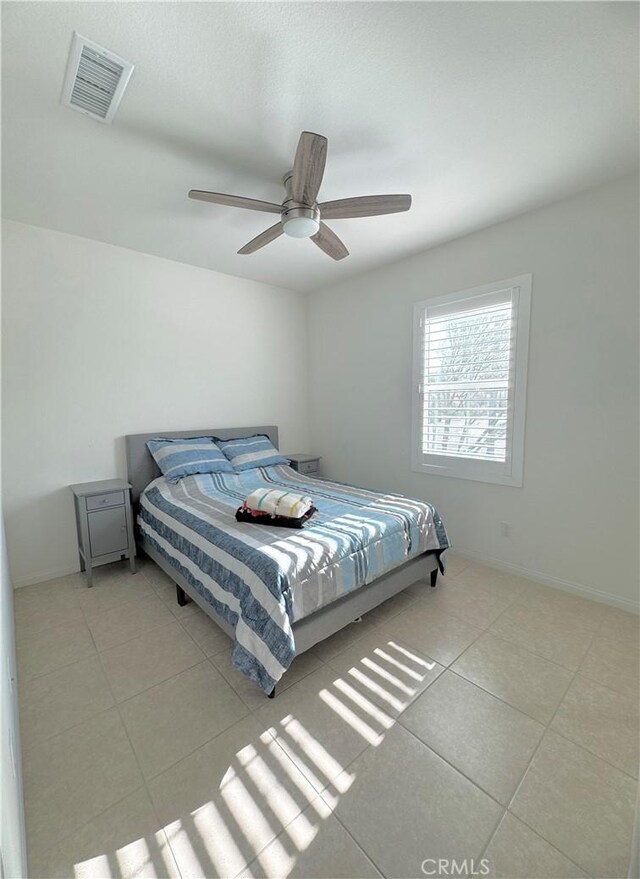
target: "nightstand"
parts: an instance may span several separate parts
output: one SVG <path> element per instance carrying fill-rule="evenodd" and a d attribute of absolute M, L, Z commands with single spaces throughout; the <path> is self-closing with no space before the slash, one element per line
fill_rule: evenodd
<path fill-rule="evenodd" d="M 130 492 L 132 486 L 126 481 L 119 479 L 112 479 L 80 484 L 70 485 L 74 500 L 81 570 L 87 572 L 87 586 L 92 586 L 92 569 L 97 566 L 117 561 L 123 558 L 129 558 L 131 572 L 135 574 L 135 546 Z"/>
<path fill-rule="evenodd" d="M 292 468 L 298 472 L 313 476 L 319 476 L 321 456 L 317 456 L 299 453 L 285 455 L 289 460 Z"/>

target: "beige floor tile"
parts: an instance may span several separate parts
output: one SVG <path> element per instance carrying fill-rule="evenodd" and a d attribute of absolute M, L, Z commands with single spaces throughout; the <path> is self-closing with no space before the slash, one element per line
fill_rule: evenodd
<path fill-rule="evenodd" d="M 138 553 L 136 557 L 136 567 L 138 571 L 144 572 L 150 568 L 151 566 L 155 566 L 155 562 L 154 562 L 143 552 L 138 549 Z"/>
<path fill-rule="evenodd" d="M 328 663 L 342 678 L 335 685 L 349 701 L 366 708 L 372 715 L 386 718 L 385 725 L 389 725 L 421 693 L 442 673 L 444 667 L 409 646 L 385 636 L 385 629 L 381 628 L 373 631 L 333 658 Z"/>
<path fill-rule="evenodd" d="M 179 605 L 176 599 L 174 586 L 172 597 L 165 601 L 167 607 L 176 619 L 183 621 L 189 619 L 193 616 L 207 616 L 197 603 L 192 600 L 183 606 Z M 159 592 L 155 592 L 162 598 Z"/>
<path fill-rule="evenodd" d="M 606 607 L 604 611 L 604 617 L 599 633 L 603 637 L 615 641 L 619 643 L 623 643 L 630 647 L 640 648 L 640 617 L 638 614 L 630 613 L 611 607 Z"/>
<path fill-rule="evenodd" d="M 587 874 L 510 813 L 506 813 L 497 831 L 484 854 L 489 870 L 488 876 L 492 879 L 547 879 L 586 879 Z"/>
<path fill-rule="evenodd" d="M 263 706 L 267 696 L 258 686 L 231 665 L 231 650 L 227 650 L 212 657 L 211 660 L 215 666 L 230 684 L 250 710 L 254 710 Z M 304 653 L 297 657 L 277 685 L 277 691 L 279 695 L 291 686 L 322 666 L 321 662 L 312 650 Z"/>
<path fill-rule="evenodd" d="M 577 675 L 561 704 L 551 725 L 552 729 L 636 778 L 638 774 L 639 728 L 639 707 L 637 698 L 625 696 L 595 682 Z"/>
<path fill-rule="evenodd" d="M 545 724 L 549 723 L 572 679 L 572 672 L 546 660 L 512 643 L 487 632 L 466 650 L 452 666 L 452 670 L 533 718 Z"/>
<path fill-rule="evenodd" d="M 573 624 L 570 617 L 560 612 L 550 611 L 517 602 L 507 609 L 491 626 L 490 631 L 525 648 L 547 659 L 572 670 L 576 670 L 587 652 L 593 638 L 593 633 Z"/>
<path fill-rule="evenodd" d="M 413 601 L 418 598 L 425 598 L 434 591 L 430 584 L 430 579 L 426 578 L 415 582 L 404 590 L 401 594 L 406 595 L 409 599 Z M 438 572 L 438 584 L 439 584 L 450 575 L 447 574 L 445 578 Z"/>
<path fill-rule="evenodd" d="M 507 572 L 476 563 L 472 563 L 462 570 L 455 573 L 453 579 L 457 582 L 472 587 L 486 588 L 495 594 L 513 598 L 518 597 L 530 587 L 532 581 Z"/>
<path fill-rule="evenodd" d="M 372 622 L 376 625 L 380 625 L 392 618 L 413 604 L 415 600 L 414 596 L 405 591 L 399 593 L 381 604 L 365 615 L 366 622 Z M 423 590 L 432 589 L 428 583 L 421 583 Z"/>
<path fill-rule="evenodd" d="M 507 805 L 517 787 L 544 732 L 543 726 L 450 671 L 446 672 L 404 712 L 399 722 L 460 771 L 501 803 Z"/>
<path fill-rule="evenodd" d="M 177 599 L 177 592 L 175 582 L 170 580 L 161 570 L 159 575 L 154 575 L 156 579 L 151 579 L 150 581 L 155 593 L 163 602 L 176 618 L 182 620 L 190 618 L 192 615 L 203 614 L 198 604 L 194 601 L 190 600 L 184 605 L 179 605 Z"/>
<path fill-rule="evenodd" d="M 133 600 L 104 611 L 92 613 L 85 612 L 90 630 L 98 650 L 102 651 L 124 643 L 146 632 L 170 622 L 174 619 L 171 613 L 156 595 L 139 599 Z"/>
<path fill-rule="evenodd" d="M 455 576 L 473 564 L 471 560 L 465 558 L 457 554 L 452 550 L 448 550 L 445 555 L 446 565 L 446 576 L 451 577 Z"/>
<path fill-rule="evenodd" d="M 112 708 L 59 735 L 34 744 L 25 750 L 23 763 L 26 823 L 31 851 L 42 853 L 48 851 L 60 839 L 70 834 L 142 785 L 142 779 L 134 754 L 116 708 Z"/>
<path fill-rule="evenodd" d="M 340 877 L 418 876 L 427 857 L 479 857 L 489 839 L 490 877 L 625 876 L 635 799 L 638 716 L 638 617 L 449 555 L 449 571 L 434 590 L 420 582 L 296 660 L 270 701 L 228 664 L 231 640 L 193 603 L 180 610 L 172 581 L 149 560 L 133 578 L 121 562 L 95 570 L 95 586 L 88 590 L 80 573 L 16 591 L 15 599 L 30 875 L 79 878 L 179 876 L 175 854 L 184 879 L 207 876 Z M 496 832 L 502 809 L 485 791 L 505 804 L 526 770 L 511 807 Z M 557 713 L 529 767 L 542 727 Z M 111 687 L 115 690 L 127 729 L 113 706 Z M 141 762 L 154 805 L 142 786 Z M 97 657 L 85 615 L 102 653 Z"/>
<path fill-rule="evenodd" d="M 178 608 L 176 584 L 168 579 L 162 571 L 163 580 L 160 581 L 152 579 L 149 582 L 157 595 L 171 610 L 175 604 Z M 184 607 L 190 607 L 196 602 L 192 602 Z"/>
<path fill-rule="evenodd" d="M 123 577 L 129 577 L 131 573 L 128 560 L 118 560 L 120 561 L 94 567 L 92 573 L 93 586 L 87 587 L 85 572 L 79 572 L 74 575 L 70 575 L 67 579 L 70 583 L 76 587 L 82 586 L 83 589 L 92 588 L 96 586 L 116 581 Z"/>
<path fill-rule="evenodd" d="M 234 644 L 221 627 L 201 611 L 180 620 L 181 624 L 207 656 L 214 656 L 229 649 Z"/>
<path fill-rule="evenodd" d="M 14 606 L 17 611 L 37 608 L 49 610 L 79 607 L 77 592 L 72 586 L 67 577 L 62 577 L 37 584 L 16 588 L 14 592 Z"/>
<path fill-rule="evenodd" d="M 384 635 L 413 647 L 425 655 L 444 665 L 449 665 L 481 634 L 481 630 L 451 615 L 434 608 L 427 608 L 417 602 L 411 607 L 380 627 Z"/>
<path fill-rule="evenodd" d="M 316 792 L 250 714 L 150 782 L 149 789 L 161 825 L 165 830 L 183 878 L 194 877 L 233 877 L 246 867 L 264 847 L 271 841 L 316 798 Z"/>
<path fill-rule="evenodd" d="M 70 587 L 66 580 L 62 579 L 20 588 L 14 591 L 14 618 L 17 643 L 20 643 L 34 634 L 60 626 L 82 625 L 84 621 L 75 590 Z"/>
<path fill-rule="evenodd" d="M 637 699 L 640 691 L 640 654 L 636 648 L 623 641 L 612 640 L 598 633 L 584 659 L 580 668 L 580 673 L 584 676 L 596 681 L 617 691 Z"/>
<path fill-rule="evenodd" d="M 89 617 L 93 614 L 101 612 L 126 603 L 130 601 L 147 597 L 155 594 L 152 586 L 140 573 L 134 574 L 125 574 L 100 582 L 95 582 L 93 587 L 78 591 L 78 598 L 80 605 Z"/>
<path fill-rule="evenodd" d="M 354 703 L 334 684 L 341 676 L 326 665 L 264 704 L 254 715 L 264 731 L 270 729 L 278 742 L 294 763 L 320 792 L 335 780 L 355 757 L 373 742 L 379 742 L 382 734 L 388 727 L 388 717 L 374 716 Z"/>
<path fill-rule="evenodd" d="M 47 607 L 46 604 L 40 607 L 35 601 L 28 601 L 15 606 L 15 621 L 17 637 L 22 640 L 35 633 L 62 625 L 81 625 L 85 621 L 83 612 L 79 606 L 53 606 Z"/>
<path fill-rule="evenodd" d="M 633 779 L 576 745 L 552 732 L 547 733 L 509 809 L 540 835 L 593 877 L 622 877 L 627 875 L 636 795 L 636 784 Z"/>
<path fill-rule="evenodd" d="M 458 579 L 453 579 L 438 587 L 433 594 L 424 599 L 430 602 L 429 606 L 448 613 L 478 628 L 486 628 L 493 622 L 516 600 L 514 595 L 506 594 L 492 586 L 484 585 L 470 585 L 462 582 Z M 462 577 L 468 572 L 464 571 Z"/>
<path fill-rule="evenodd" d="M 148 565 L 143 568 L 143 575 L 155 586 L 173 586 L 174 592 L 175 595 L 175 586 L 174 582 L 156 563 L 151 560 L 150 559 Z"/>
<path fill-rule="evenodd" d="M 339 780 L 339 794 L 323 794 L 340 820 L 384 875 L 388 877 L 422 876 L 421 865 L 425 858 L 478 858 L 503 815 L 499 805 L 404 729 L 396 725 L 378 747 L 371 747 L 348 768 Z"/>
<path fill-rule="evenodd" d="M 87 588 L 87 582 L 85 573 L 81 571 L 76 572 L 68 575 L 64 578 L 69 586 L 76 590 L 81 589 Z"/>
<path fill-rule="evenodd" d="M 90 631 L 85 622 L 81 620 L 37 631 L 22 632 L 18 628 L 16 632 L 18 670 L 19 682 L 54 670 L 95 654 L 96 650 Z"/>
<path fill-rule="evenodd" d="M 209 662 L 205 661 L 157 685 L 120 705 L 122 716 L 145 777 L 151 778 L 164 770 L 235 722 L 248 712 L 246 707 L 228 684 Z"/>
<path fill-rule="evenodd" d="M 360 848 L 332 815 L 324 802 L 319 798 L 288 825 L 286 830 L 263 850 L 249 867 L 241 873 L 240 879 L 340 879 L 378 879 L 381 875 Z"/>
<path fill-rule="evenodd" d="M 160 829 L 149 796 L 144 788 L 140 788 L 52 847 L 46 854 L 30 858 L 30 879 L 106 879 L 159 879 L 163 877 L 179 877 L 178 869 L 164 832 Z"/>
<path fill-rule="evenodd" d="M 25 681 L 19 688 L 20 706 L 21 740 L 24 746 L 57 734 L 76 725 L 113 705 L 114 700 L 98 656 L 95 655 L 44 675 Z"/>
<path fill-rule="evenodd" d="M 518 601 L 535 609 L 539 608 L 548 612 L 569 617 L 572 625 L 583 628 L 587 631 L 594 632 L 599 628 L 607 609 L 603 604 L 542 584 L 531 582 Z"/>
<path fill-rule="evenodd" d="M 205 656 L 176 620 L 165 625 L 144 633 L 126 643 L 102 652 L 100 656 L 105 672 L 118 702 L 125 700 L 155 685 L 204 660 Z"/>

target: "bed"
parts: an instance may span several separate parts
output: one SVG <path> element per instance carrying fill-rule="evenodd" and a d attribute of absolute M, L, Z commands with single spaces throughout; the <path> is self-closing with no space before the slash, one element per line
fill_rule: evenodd
<path fill-rule="evenodd" d="M 296 655 L 304 652 L 418 580 L 428 579 L 434 588 L 449 540 L 436 509 L 424 502 L 303 475 L 282 464 L 239 472 L 191 475 L 171 484 L 162 476 L 145 443 L 152 438 L 186 438 L 212 436 L 223 440 L 265 434 L 278 449 L 278 429 L 273 426 L 244 428 L 207 429 L 139 434 L 126 436 L 127 471 L 136 512 L 136 537 L 139 548 L 158 564 L 176 584 L 178 603 L 194 600 L 235 642 L 231 662 L 270 697 Z M 243 500 L 256 487 L 271 487 L 312 495 L 318 513 L 298 531 L 235 521 L 235 512 Z"/>

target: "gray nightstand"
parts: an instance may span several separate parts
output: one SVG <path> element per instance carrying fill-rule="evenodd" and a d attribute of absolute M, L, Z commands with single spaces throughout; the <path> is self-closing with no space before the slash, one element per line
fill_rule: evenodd
<path fill-rule="evenodd" d="M 299 453 L 285 455 L 289 460 L 293 469 L 301 473 L 312 476 L 318 476 L 320 471 L 320 464 L 321 456 L 317 456 Z"/>
<path fill-rule="evenodd" d="M 113 479 L 73 485 L 70 486 L 74 496 L 74 500 L 81 570 L 87 572 L 87 586 L 92 586 L 92 569 L 97 566 L 117 561 L 124 557 L 129 559 L 131 572 L 135 574 L 135 546 L 130 491 L 132 486 L 122 479 Z"/>

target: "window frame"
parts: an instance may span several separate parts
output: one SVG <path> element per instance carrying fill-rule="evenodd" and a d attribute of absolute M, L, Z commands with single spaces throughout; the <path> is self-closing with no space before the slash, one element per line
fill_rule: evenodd
<path fill-rule="evenodd" d="M 527 378 L 532 278 L 532 273 L 518 276 L 426 299 L 414 304 L 413 317 L 412 443 L 411 458 L 413 472 L 519 487 L 523 484 Z M 515 332 L 513 361 L 513 378 L 509 396 L 507 444 L 507 462 L 495 462 L 452 456 L 425 455 L 421 450 L 422 428 L 424 409 L 422 387 L 424 375 L 424 331 L 421 322 L 427 308 L 482 297 L 510 289 L 514 311 Z"/>

